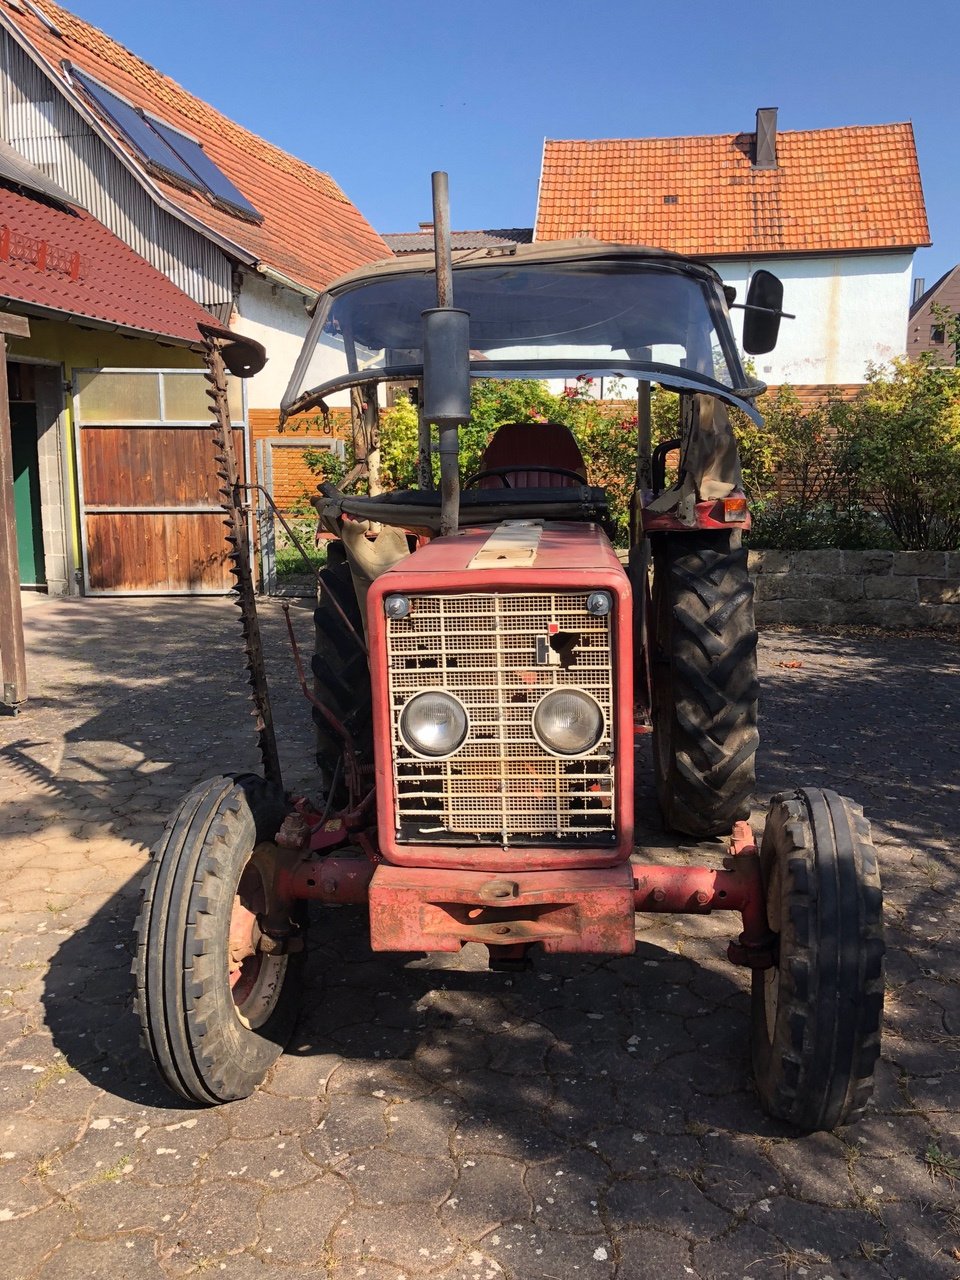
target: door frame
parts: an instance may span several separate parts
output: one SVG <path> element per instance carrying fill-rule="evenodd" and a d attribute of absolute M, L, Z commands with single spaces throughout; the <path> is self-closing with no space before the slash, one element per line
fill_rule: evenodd
<path fill-rule="evenodd" d="M 18 353 L 7 357 L 7 364 L 29 365 L 34 369 L 38 456 L 40 466 L 41 522 L 48 595 L 79 595 L 81 590 L 78 550 L 78 529 L 72 500 L 74 493 L 72 455 L 66 396 L 68 389 L 63 362 Z"/>

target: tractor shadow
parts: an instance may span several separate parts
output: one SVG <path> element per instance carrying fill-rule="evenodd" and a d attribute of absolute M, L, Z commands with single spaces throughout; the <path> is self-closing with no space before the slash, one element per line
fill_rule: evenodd
<path fill-rule="evenodd" d="M 437 959 L 370 953 L 363 911 L 329 907 L 313 914 L 302 1016 L 290 1047 L 263 1086 L 268 1098 L 331 1098 L 338 1090 L 422 1100 L 421 1112 L 496 1131 L 514 1152 L 549 1151 L 571 1138 L 607 1159 L 637 1159 L 631 1133 L 667 1135 L 674 1152 L 703 1129 L 703 1118 L 734 1133 L 773 1135 L 784 1131 L 762 1115 L 749 1077 L 749 979 L 725 959 L 726 941 L 736 933 L 736 917 L 642 918 L 637 953 L 626 959 L 539 955 L 525 972 L 487 972 L 482 954 Z M 763 641 L 764 715 L 758 820 L 771 793 L 800 783 L 834 787 L 863 804 L 872 818 L 891 905 L 890 962 L 900 982 L 933 963 L 936 940 L 899 931 L 900 922 L 920 912 L 935 914 L 957 887 L 957 867 L 943 836 L 956 809 L 957 745 L 951 730 L 960 679 L 956 650 L 938 640 L 846 639 L 798 633 L 770 633 Z M 130 877 L 57 946 L 43 984 L 44 1015 L 57 1048 L 97 1088 L 141 1106 L 184 1107 L 154 1076 L 131 1013 L 129 966 L 139 877 Z M 143 726 L 166 723 L 172 684 L 159 684 L 124 722 L 106 706 L 66 736 L 79 746 L 104 734 L 151 757 L 152 743 Z M 183 791 L 225 759 L 233 769 L 249 764 L 236 756 L 237 743 L 250 737 L 233 732 L 225 746 L 212 743 L 162 772 Z M 191 674 L 180 668 L 177 697 L 197 708 L 213 675 L 205 654 Z M 657 858 L 677 849 L 652 820 L 642 834 L 645 856 Z M 280 724 L 310 720 L 283 695 L 277 699 Z M 122 800 L 96 822 L 127 822 L 137 807 Z M 920 1012 L 897 1026 L 897 1035 L 925 1034 L 927 1015 Z M 59 778 L 60 802 L 82 801 L 85 792 Z M 299 728 L 287 743 L 309 752 L 309 728 Z M 651 786 L 643 782 L 642 811 L 654 814 Z M 242 1108 L 256 1105 L 253 1099 L 232 1106 L 242 1130 Z"/>
<path fill-rule="evenodd" d="M 68 1064 L 99 1087 L 131 1099 L 157 1102 L 162 1094 L 138 1044 L 138 1029 L 131 1010 L 131 950 L 142 872 L 167 815 L 197 782 L 222 770 L 256 770 L 259 764 L 243 673 L 237 609 L 231 600 L 107 599 L 48 600 L 26 612 L 29 696 L 19 715 L 0 719 L 0 836 L 4 868 L 4 933 L 0 937 L 10 990 L 24 986 L 41 965 L 45 970 L 41 999 L 44 1025 Z M 264 609 L 264 642 L 275 693 L 275 715 L 291 786 L 299 786 L 309 762 L 309 724 L 295 680 L 281 612 Z M 311 626 L 309 604 L 296 602 L 292 610 L 302 644 Z M 35 1024 L 40 1015 L 24 1005 L 19 1035 Z M 38 1034 L 34 1054 L 50 1052 Z M 164 1106 L 179 1105 L 173 1095 L 162 1092 Z"/>

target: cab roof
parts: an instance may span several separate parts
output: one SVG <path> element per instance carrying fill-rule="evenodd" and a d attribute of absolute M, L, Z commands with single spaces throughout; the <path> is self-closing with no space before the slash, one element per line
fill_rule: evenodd
<path fill-rule="evenodd" d="M 653 247 L 610 243 L 590 237 L 579 237 L 572 240 L 539 242 L 453 252 L 453 269 L 502 268 L 506 260 L 521 265 L 611 261 L 642 262 L 688 268 L 694 274 L 720 283 L 719 274 L 705 261 Z M 334 295 L 366 283 L 389 277 L 434 271 L 435 257 L 433 250 L 375 261 L 338 278 L 330 284 L 326 292 Z"/>

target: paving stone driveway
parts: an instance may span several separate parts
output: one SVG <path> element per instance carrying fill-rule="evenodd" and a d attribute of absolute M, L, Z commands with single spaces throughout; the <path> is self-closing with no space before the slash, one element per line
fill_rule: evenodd
<path fill-rule="evenodd" d="M 234 607 L 226 601 L 80 601 L 39 603 L 26 612 L 33 697 L 21 717 L 0 720 L 0 1240 L 6 1277 L 145 1277 L 222 1272 L 231 1277 L 324 1276 L 370 1280 L 611 1280 L 954 1278 L 960 1275 L 960 946 L 958 820 L 960 816 L 960 651 L 937 639 L 842 639 L 797 632 L 765 634 L 761 797 L 798 782 L 835 786 L 863 803 L 873 820 L 888 897 L 888 1023 L 874 1108 L 857 1128 L 798 1140 L 762 1116 L 749 1081 L 747 977 L 722 958 L 732 920 L 638 918 L 638 953 L 628 960 L 541 959 L 523 976 L 482 972 L 475 954 L 441 970 L 415 958 L 370 955 L 359 911 L 330 909 L 314 921 L 305 1011 L 292 1047 L 254 1098 L 214 1110 L 182 1106 L 154 1080 L 129 1009 L 130 940 L 140 871 L 164 815 L 194 782 L 222 770 L 255 766 Z M 263 609 L 288 785 L 310 786 L 309 712 L 295 689 L 278 606 Z M 296 628 L 309 644 L 309 612 L 295 605 Z M 663 848 L 653 817 L 643 844 Z"/>

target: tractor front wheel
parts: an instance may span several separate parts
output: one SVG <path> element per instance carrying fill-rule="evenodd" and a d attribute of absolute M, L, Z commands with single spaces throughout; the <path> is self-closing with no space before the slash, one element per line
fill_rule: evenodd
<path fill-rule="evenodd" d="M 222 776 L 200 784 L 182 800 L 153 851 L 143 885 L 134 965 L 137 1005 L 145 1043 L 167 1085 L 191 1101 L 209 1104 L 243 1098 L 254 1091 L 283 1049 L 296 1021 L 300 954 L 287 954 L 259 929 L 265 916 L 290 915 L 296 904 L 277 901 L 275 882 L 277 847 L 271 843 L 285 816 L 283 792 L 260 779 L 246 774 L 236 780 Z"/>
<path fill-rule="evenodd" d="M 701 839 L 729 833 L 736 821 L 748 819 L 755 780 L 758 690 L 752 584 L 748 575 L 746 550 L 739 545 L 739 533 L 698 531 L 687 534 L 662 534 L 653 539 L 654 578 L 651 638 L 651 689 L 654 766 L 658 798 L 664 822 L 670 828 Z"/>
<path fill-rule="evenodd" d="M 774 797 L 766 823 L 760 852 L 769 926 L 776 937 L 778 962 L 774 967 L 754 972 L 752 992 L 752 1052 L 756 1082 L 765 1110 L 807 1132 L 830 1129 L 858 1120 L 872 1092 L 874 1067 L 879 1056 L 883 1000 L 882 890 L 869 825 L 858 806 L 831 791 L 808 789 Z"/>

